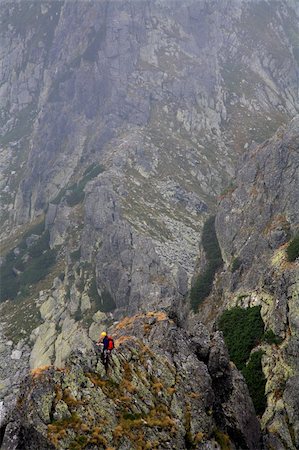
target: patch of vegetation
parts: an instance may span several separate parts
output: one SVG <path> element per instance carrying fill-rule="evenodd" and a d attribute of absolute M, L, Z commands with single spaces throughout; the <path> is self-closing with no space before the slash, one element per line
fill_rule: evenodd
<path fill-rule="evenodd" d="M 275 344 L 278 345 L 282 343 L 283 339 L 279 336 L 275 335 L 274 331 L 270 329 L 264 333 L 262 340 L 267 343 L 271 345 L 271 344 Z"/>
<path fill-rule="evenodd" d="M 1 275 L 1 282 L 0 301 L 4 301 L 8 299 L 15 299 L 20 291 L 21 296 L 28 295 L 29 286 L 36 283 L 44 278 L 49 273 L 51 268 L 56 263 L 57 250 L 49 248 L 49 240 L 50 238 L 48 230 L 44 231 L 44 221 L 31 228 L 22 238 L 18 246 L 18 251 L 10 251 L 6 256 L 4 264 L 0 267 Z M 33 234 L 40 237 L 31 245 L 27 246 L 26 240 Z"/>
<path fill-rule="evenodd" d="M 286 251 L 287 253 L 287 258 L 289 262 L 292 262 L 296 260 L 299 256 L 299 232 L 289 243 Z"/>
<path fill-rule="evenodd" d="M 216 441 L 220 446 L 221 450 L 230 450 L 231 448 L 231 442 L 229 436 L 225 433 L 217 429 L 215 429 L 213 433 L 214 437 Z"/>
<path fill-rule="evenodd" d="M 45 229 L 45 220 L 43 219 L 42 221 L 38 223 L 31 227 L 29 231 L 23 236 L 23 239 L 28 237 L 34 234 L 35 235 L 39 235 L 40 237 L 43 233 Z"/>
<path fill-rule="evenodd" d="M 265 390 L 266 380 L 263 373 L 262 368 L 261 360 L 264 353 L 260 350 L 251 354 L 249 361 L 245 367 L 243 368 L 242 373 L 246 381 L 249 391 L 251 398 L 252 398 L 256 413 L 259 415 L 263 414 L 265 410 L 267 402 L 266 401 Z"/>
<path fill-rule="evenodd" d="M 200 303 L 210 294 L 216 271 L 222 266 L 223 262 L 219 245 L 215 229 L 215 216 L 211 216 L 204 225 L 202 236 L 202 244 L 208 261 L 207 266 L 203 272 L 197 278 L 191 290 L 190 296 L 192 309 L 196 312 Z"/>
<path fill-rule="evenodd" d="M 231 272 L 233 273 L 239 269 L 241 267 L 242 263 L 241 259 L 237 257 L 234 257 L 231 264 Z"/>
<path fill-rule="evenodd" d="M 78 261 L 80 259 L 81 255 L 81 248 L 79 247 L 80 248 L 72 252 L 71 253 L 70 255 L 72 260 L 74 261 Z"/>
<path fill-rule="evenodd" d="M 122 416 L 126 420 L 137 420 L 145 416 L 143 415 L 145 414 L 139 413 L 134 413 L 125 411 Z"/>
<path fill-rule="evenodd" d="M 33 258 L 35 258 L 40 257 L 43 253 L 49 249 L 50 234 L 48 230 L 46 230 L 36 242 L 31 245 L 28 251 L 29 255 Z"/>
<path fill-rule="evenodd" d="M 263 352 L 259 351 L 251 353 L 251 350 L 261 341 L 265 340 L 267 342 L 270 338 L 270 341 L 277 338 L 271 330 L 264 334 L 264 325 L 260 314 L 261 306 L 256 306 L 245 309 L 237 307 L 225 311 L 219 319 L 219 328 L 223 333 L 225 341 L 229 351 L 230 357 L 237 367 L 242 373 L 246 381 L 257 414 L 262 414 L 266 408 L 265 385 L 266 381 L 262 369 L 261 360 Z"/>
<path fill-rule="evenodd" d="M 52 200 L 51 200 L 50 204 L 51 203 L 55 205 L 59 204 L 60 202 L 64 197 L 66 193 L 67 189 L 68 188 L 64 188 L 60 190 L 56 197 Z"/>
<path fill-rule="evenodd" d="M 71 186 L 70 191 L 71 191 L 66 197 L 67 204 L 71 207 L 72 207 L 80 203 L 84 200 L 85 195 L 84 190 L 85 185 L 84 185 L 80 182 Z"/>
<path fill-rule="evenodd" d="M 23 286 L 34 284 L 44 278 L 49 273 L 50 269 L 54 264 L 56 260 L 57 253 L 55 249 L 49 249 L 41 255 L 37 257 L 32 258 L 32 260 L 27 264 L 26 269 L 20 276 L 20 284 Z"/>
<path fill-rule="evenodd" d="M 264 334 L 264 324 L 260 314 L 261 306 L 255 306 L 250 308 L 245 309 L 237 307 L 225 311 L 221 316 L 218 324 L 219 328 L 223 333 L 225 342 L 228 348 L 231 360 L 235 363 L 238 369 L 242 370 L 245 366 L 251 351 L 261 340 Z"/>
<path fill-rule="evenodd" d="M 94 178 L 104 171 L 104 167 L 99 164 L 93 163 L 85 170 L 83 180 L 82 180 L 86 185 L 86 183 Z"/>
<path fill-rule="evenodd" d="M 105 170 L 100 164 L 93 163 L 86 169 L 81 180 L 75 183 L 68 187 L 61 189 L 57 196 L 50 202 L 53 204 L 59 204 L 61 200 L 65 198 L 68 205 L 72 207 L 82 202 L 85 196 L 84 189 L 87 183 L 96 177 Z"/>

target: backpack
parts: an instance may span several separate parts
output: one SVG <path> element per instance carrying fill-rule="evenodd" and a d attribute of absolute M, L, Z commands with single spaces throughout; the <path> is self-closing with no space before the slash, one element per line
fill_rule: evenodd
<path fill-rule="evenodd" d="M 114 341 L 112 337 L 108 336 L 108 345 L 107 349 L 109 350 L 113 350 L 114 348 Z"/>

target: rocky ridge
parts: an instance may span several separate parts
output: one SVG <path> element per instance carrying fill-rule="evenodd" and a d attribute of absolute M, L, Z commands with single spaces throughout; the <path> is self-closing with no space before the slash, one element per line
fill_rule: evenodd
<path fill-rule="evenodd" d="M 116 448 L 120 449 L 173 448 L 221 449 L 224 442 L 233 449 L 241 448 L 260 449 L 260 430 L 244 380 L 230 362 L 220 333 L 210 335 L 200 322 L 195 325 L 193 335 L 189 335 L 162 312 L 152 312 L 125 319 L 116 325 L 112 331 L 116 339 L 116 347 L 107 376 L 99 356 L 93 349 L 84 354 L 77 352 L 68 360 L 65 369 L 60 370 L 50 367 L 35 370 L 25 381 L 14 413 L 2 429 L 3 440 L 1 449 L 49 449 L 60 448 L 77 449 L 82 448 L 97 449 Z"/>

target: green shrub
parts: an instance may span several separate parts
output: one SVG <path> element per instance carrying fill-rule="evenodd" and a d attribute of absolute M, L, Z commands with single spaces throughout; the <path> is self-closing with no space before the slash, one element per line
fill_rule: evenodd
<path fill-rule="evenodd" d="M 39 239 L 35 242 L 30 247 L 28 252 L 31 257 L 34 258 L 41 256 L 43 252 L 49 249 L 50 234 L 48 230 L 46 230 Z"/>
<path fill-rule="evenodd" d="M 66 193 L 67 189 L 65 188 L 64 188 L 60 190 L 56 197 L 52 200 L 51 200 L 50 204 L 51 203 L 56 205 L 60 203 L 60 202 L 64 197 Z"/>
<path fill-rule="evenodd" d="M 274 344 L 278 345 L 282 343 L 283 339 L 279 336 L 275 335 L 274 331 L 270 329 L 264 333 L 262 340 L 267 343 L 270 344 Z"/>
<path fill-rule="evenodd" d="M 237 307 L 231 309 L 224 312 L 221 316 L 218 324 L 219 328 L 223 333 L 225 342 L 227 346 L 231 360 L 234 362 L 239 370 L 243 369 L 249 357 L 251 350 L 259 343 L 263 336 L 264 332 L 264 325 L 260 313 L 261 306 L 256 306 L 254 307 L 245 309 Z"/>
<path fill-rule="evenodd" d="M 66 198 L 67 204 L 71 207 L 72 207 L 80 203 L 84 200 L 85 194 L 83 189 L 85 188 L 81 185 L 80 184 L 72 186 L 72 191 L 68 194 Z"/>
<path fill-rule="evenodd" d="M 228 434 L 225 433 L 219 430 L 215 429 L 213 433 L 216 441 L 220 446 L 221 450 L 229 450 L 233 447 L 231 447 L 231 442 L 229 437 Z"/>
<path fill-rule="evenodd" d="M 86 169 L 81 180 L 75 183 L 68 187 L 61 189 L 57 196 L 50 202 L 53 204 L 59 204 L 62 199 L 65 198 L 68 205 L 72 207 L 80 203 L 84 200 L 85 195 L 84 190 L 86 184 L 94 178 L 104 170 L 102 166 L 98 164 L 93 163 Z"/>
<path fill-rule="evenodd" d="M 13 299 L 16 297 L 19 290 L 20 285 L 18 277 L 13 273 L 12 268 L 13 270 L 13 265 L 8 263 L 9 264 L 5 263 L 0 267 L 0 279 L 1 283 L 0 296 L 0 302 L 4 301 L 8 299 Z"/>
<path fill-rule="evenodd" d="M 42 222 L 40 222 L 30 228 L 23 236 L 21 241 L 19 242 L 18 247 L 20 250 L 24 250 L 27 249 L 26 239 L 31 236 L 34 235 L 40 236 L 44 233 L 45 227 L 45 221 L 43 218 Z"/>
<path fill-rule="evenodd" d="M 205 269 L 197 278 L 191 289 L 190 296 L 192 310 L 196 312 L 201 301 L 202 301 L 210 294 L 212 287 L 216 271 L 221 267 L 223 263 L 221 253 L 215 229 L 215 216 L 211 216 L 204 224 L 202 236 L 202 243 L 207 259 L 207 265 Z"/>
<path fill-rule="evenodd" d="M 218 241 L 215 229 L 215 216 L 210 216 L 212 217 L 208 218 L 204 225 L 202 235 L 202 239 L 201 239 L 204 250 L 209 261 L 217 261 L 222 264 L 222 259 L 221 252 Z"/>
<path fill-rule="evenodd" d="M 287 253 L 287 258 L 289 262 L 292 262 L 296 260 L 299 256 L 299 234 L 297 234 L 289 243 L 286 251 Z"/>
<path fill-rule="evenodd" d="M 43 220 L 32 227 L 30 229 L 24 236 L 24 238 L 26 238 L 32 235 L 42 235 L 45 229 L 45 221 L 43 218 Z"/>
<path fill-rule="evenodd" d="M 23 258 L 26 253 L 27 249 L 26 239 L 32 235 L 42 236 L 34 243 L 32 247 L 30 247 L 29 256 L 32 249 L 33 255 L 40 244 L 44 249 L 48 248 L 48 243 L 46 246 L 44 240 L 48 239 L 43 237 L 45 223 L 44 219 L 43 221 L 31 227 L 22 237 L 22 238 L 18 244 L 19 254 L 17 254 L 12 250 L 6 255 L 5 260 L 0 269 L 0 279 L 1 283 L 0 290 L 0 301 L 4 301 L 8 299 L 12 299 L 16 298 L 19 291 L 22 288 L 23 295 L 26 291 L 26 286 L 21 284 L 20 277 L 15 274 L 13 270 L 14 268 L 22 272 L 26 271 L 29 263 L 25 263 Z"/>
<path fill-rule="evenodd" d="M 95 163 L 94 163 L 91 165 L 85 170 L 84 175 L 84 180 L 87 182 L 94 178 L 98 175 L 104 171 L 102 170 L 104 170 L 102 166 Z"/>
<path fill-rule="evenodd" d="M 0 301 L 16 298 L 19 291 L 21 290 L 21 295 L 24 296 L 29 292 L 27 288 L 30 285 L 36 283 L 45 277 L 50 272 L 50 268 L 56 263 L 56 250 L 50 250 L 46 243 L 48 240 L 47 232 L 30 248 L 29 253 L 30 258 L 25 263 L 22 258 L 26 254 L 25 250 L 16 256 L 11 252 L 7 255 L 5 263 L 1 266 L 0 271 L 1 288 L 0 291 Z M 22 272 L 19 276 L 15 275 L 13 269 L 15 268 Z"/>
<path fill-rule="evenodd" d="M 267 402 L 266 401 L 265 390 L 266 380 L 263 373 L 261 361 L 263 352 L 260 350 L 251 354 L 248 364 L 242 369 L 242 373 L 246 381 L 249 391 L 251 397 L 257 414 L 262 415 L 265 410 Z"/>
<path fill-rule="evenodd" d="M 56 252 L 53 248 L 53 250 L 49 250 L 37 257 L 33 258 L 27 262 L 26 270 L 20 275 L 20 281 L 21 285 L 28 285 L 36 283 L 42 279 L 49 273 L 50 269 L 54 264 L 56 260 Z"/>

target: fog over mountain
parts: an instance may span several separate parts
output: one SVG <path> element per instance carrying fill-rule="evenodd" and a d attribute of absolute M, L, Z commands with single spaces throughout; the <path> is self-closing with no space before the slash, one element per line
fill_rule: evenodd
<path fill-rule="evenodd" d="M 299 123 L 299 3 L 294 0 L 144 0 L 39 1 L 1 1 L 0 14 L 0 128 L 0 228 L 1 232 L 0 351 L 0 440 L 2 449 L 98 448 L 133 449 L 158 448 L 296 449 L 299 445 L 298 374 Z M 108 330 L 119 340 L 114 356 L 108 387 L 101 362 L 96 360 L 93 344 L 103 329 Z M 101 415 L 101 407 L 111 419 L 106 431 L 90 431 Z M 242 324 L 240 334 L 231 335 L 232 320 Z M 156 372 L 161 366 L 161 375 L 148 373 L 148 359 Z M 191 376 L 194 381 L 191 391 L 185 390 Z M 248 327 L 254 335 L 245 337 Z M 122 384 L 127 377 L 132 386 Z"/>

